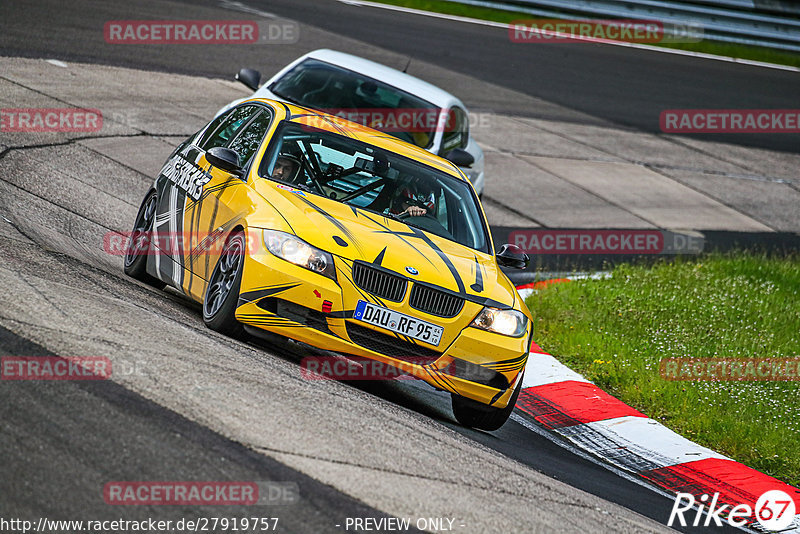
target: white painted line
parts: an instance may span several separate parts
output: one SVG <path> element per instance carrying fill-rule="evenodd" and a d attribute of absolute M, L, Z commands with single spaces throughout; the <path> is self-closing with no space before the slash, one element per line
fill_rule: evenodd
<path fill-rule="evenodd" d="M 796 514 L 793 521 L 787 529 L 779 532 L 778 534 L 800 534 L 800 514 Z"/>
<path fill-rule="evenodd" d="M 658 422 L 648 418 L 625 416 L 622 417 L 559 429 L 557 431 L 581 447 L 608 459 L 623 468 L 631 468 L 623 464 L 625 458 L 634 455 L 653 463 L 657 467 L 667 467 L 690 462 L 712 458 L 730 460 L 730 458 L 695 443 L 674 432 Z M 604 447 L 593 432 L 603 437 Z"/>
<path fill-rule="evenodd" d="M 56 59 L 47 59 L 46 62 L 55 66 L 66 68 L 68 67 L 67 63 L 64 62 Z"/>
<path fill-rule="evenodd" d="M 538 291 L 539 290 L 531 288 L 528 288 L 524 289 L 517 290 L 522 300 L 526 300 L 529 296 Z"/>
<path fill-rule="evenodd" d="M 585 378 L 561 363 L 555 358 L 549 354 L 530 352 L 526 366 L 522 386 L 523 389 L 547 384 L 568 381 L 590 382 Z"/>
<path fill-rule="evenodd" d="M 657 486 L 650 484 L 643 479 L 632 474 L 627 470 L 620 469 L 614 465 L 600 459 L 596 456 L 583 451 L 570 443 L 562 440 L 555 437 L 553 432 L 548 431 L 530 422 L 522 416 L 516 413 L 512 413 L 510 419 L 538 435 L 562 447 L 571 453 L 595 464 L 603 467 L 618 476 L 626 480 L 648 489 L 658 494 L 671 500 L 675 500 L 675 495 Z M 744 532 L 753 533 L 757 531 L 742 527 L 733 527 Z M 800 514 L 795 518 L 800 524 Z M 796 531 L 790 531 L 782 534 L 792 534 Z M 691 510 L 697 510 L 698 506 L 694 506 Z M 800 530 L 796 532 L 800 534 Z"/>
<path fill-rule="evenodd" d="M 257 15 L 265 18 L 274 19 L 278 17 L 275 14 L 257 9 L 258 8 L 251 7 L 237 1 L 227 0 L 220 0 L 220 6 L 224 9 L 228 9 Z"/>
<path fill-rule="evenodd" d="M 795 72 L 800 72 L 800 68 L 789 66 L 704 53 L 654 46 L 645 44 L 616 41 L 604 41 L 601 43 L 610 45 L 698 58 L 739 64 L 758 67 Z M 411 8 L 378 3 L 364 0 L 337 0 L 341 3 L 361 7 L 370 7 L 443 19 L 457 22 L 461 22 L 508 29 L 508 24 L 460 16 L 450 15 Z M 541 30 L 541 33 L 557 35 L 557 33 Z M 564 37 L 585 40 L 569 35 L 564 35 Z"/>
<path fill-rule="evenodd" d="M 615 466 L 605 462 L 575 446 L 554 436 L 553 432 L 548 431 L 532 423 L 523 417 L 516 413 L 512 413 L 510 418 L 527 429 L 535 433 L 564 448 L 573 454 L 605 468 L 624 479 L 649 489 L 661 495 L 670 499 L 674 499 L 674 495 L 656 486 L 652 485 L 624 470 L 620 469 Z"/>
<path fill-rule="evenodd" d="M 582 280 L 589 279 L 593 280 L 608 279 L 612 277 L 612 272 L 608 271 L 600 271 L 592 273 L 585 272 L 581 273 L 571 273 L 567 275 L 559 276 L 546 277 L 538 279 L 533 282 L 529 282 L 521 285 L 527 285 L 530 283 L 534 283 L 545 282 L 554 278 L 565 278 L 571 281 L 574 280 Z M 517 288 L 517 290 L 522 299 L 525 300 L 531 295 L 540 289 L 535 288 Z"/>

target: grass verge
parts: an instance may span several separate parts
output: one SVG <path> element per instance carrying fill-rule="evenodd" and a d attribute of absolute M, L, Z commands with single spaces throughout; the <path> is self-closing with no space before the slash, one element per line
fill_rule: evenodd
<path fill-rule="evenodd" d="M 616 268 L 609 279 L 576 281 L 553 285 L 532 295 L 527 301 L 535 319 L 535 341 L 550 353 L 615 396 L 690 439 L 795 486 L 800 486 L 800 381 L 767 382 L 667 381 L 660 376 L 659 361 L 669 357 L 748 358 L 761 357 L 788 358 L 800 355 L 800 257 L 774 258 L 748 253 L 720 254 L 689 261 L 681 258 L 651 266 L 623 265 Z"/>
<path fill-rule="evenodd" d="M 707 40 L 696 43 L 668 43 L 652 45 L 667 48 L 678 49 L 742 59 L 772 63 L 796 67 L 800 67 L 800 54 L 763 47 L 745 45 Z M 441 13 L 504 23 L 509 23 L 516 20 L 538 18 L 554 18 L 552 17 L 541 17 L 525 13 L 470 5 L 440 0 L 373 0 L 381 3 Z M 526 46 L 524 43 L 518 46 Z"/>

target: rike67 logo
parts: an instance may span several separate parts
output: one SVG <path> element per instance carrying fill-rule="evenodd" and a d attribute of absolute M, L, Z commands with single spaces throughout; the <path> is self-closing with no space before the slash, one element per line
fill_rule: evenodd
<path fill-rule="evenodd" d="M 771 490 L 764 493 L 758 498 L 754 508 L 747 504 L 739 504 L 732 507 L 728 504 L 718 505 L 719 493 L 715 493 L 709 504 L 709 494 L 703 494 L 697 503 L 693 494 L 686 493 L 677 493 L 667 526 L 672 526 L 676 519 L 681 526 L 687 526 L 686 514 L 690 518 L 694 515 L 692 526 L 723 526 L 723 521 L 734 527 L 742 527 L 755 521 L 764 529 L 770 531 L 779 531 L 788 528 L 795 519 L 797 511 L 794 499 L 788 494 L 779 490 Z M 695 513 L 691 512 L 696 504 L 699 504 Z"/>

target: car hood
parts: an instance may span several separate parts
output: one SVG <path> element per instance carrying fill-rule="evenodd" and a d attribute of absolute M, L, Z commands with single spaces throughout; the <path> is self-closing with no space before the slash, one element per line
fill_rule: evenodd
<path fill-rule="evenodd" d="M 360 260 L 379 265 L 412 280 L 429 283 L 470 297 L 474 301 L 486 300 L 485 305 L 508 307 L 516 305 L 516 290 L 497 265 L 494 257 L 378 214 L 267 180 L 261 179 L 254 184 L 254 189 L 284 217 L 295 234 L 310 244 L 347 260 Z"/>

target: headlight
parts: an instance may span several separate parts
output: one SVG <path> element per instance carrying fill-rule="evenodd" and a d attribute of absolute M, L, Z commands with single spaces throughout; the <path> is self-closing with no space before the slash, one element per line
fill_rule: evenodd
<path fill-rule="evenodd" d="M 514 310 L 505 310 L 489 307 L 485 307 L 473 321 L 470 326 L 512 337 L 520 337 L 525 333 L 527 324 L 527 317 L 521 312 Z"/>
<path fill-rule="evenodd" d="M 267 248 L 272 254 L 289 262 L 336 280 L 333 258 L 331 254 L 316 248 L 312 246 L 293 235 L 282 232 L 270 230 L 263 230 L 264 242 Z"/>

